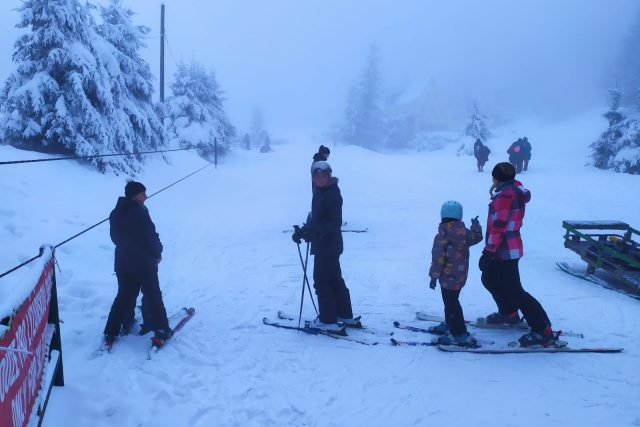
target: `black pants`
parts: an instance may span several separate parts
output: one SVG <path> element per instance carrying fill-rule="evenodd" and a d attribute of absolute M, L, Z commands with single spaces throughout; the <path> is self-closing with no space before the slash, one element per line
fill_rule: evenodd
<path fill-rule="evenodd" d="M 467 331 L 464 320 L 463 311 L 459 301 L 459 297 L 461 290 L 447 290 L 441 287 L 442 298 L 444 303 L 445 318 L 445 322 L 453 336 L 463 335 L 467 333 Z"/>
<path fill-rule="evenodd" d="M 142 289 L 143 295 L 142 301 L 143 311 L 143 320 L 151 330 L 165 329 L 169 327 L 166 311 L 163 302 L 157 272 L 153 271 L 147 272 L 123 273 L 117 273 L 118 285 L 118 291 L 111 308 L 104 331 L 105 334 L 116 336 L 120 333 L 122 326 L 133 320 L 133 315 L 138 294 Z"/>
<path fill-rule="evenodd" d="M 546 327 L 552 325 L 545 311 L 542 306 L 536 299 L 523 289 L 520 279 L 518 265 L 519 259 L 513 260 L 493 260 L 482 273 L 481 280 L 484 286 L 491 294 L 498 307 L 498 311 L 502 314 L 510 314 L 521 310 L 526 320 L 533 332 L 542 332 Z"/>
<path fill-rule="evenodd" d="M 523 171 L 527 171 L 528 169 L 529 159 L 525 159 L 524 162 Z"/>
<path fill-rule="evenodd" d="M 342 277 L 339 259 L 339 255 L 334 256 L 316 255 L 314 258 L 314 268 L 313 272 L 314 286 L 318 300 L 320 321 L 324 323 L 336 323 L 337 317 L 348 318 L 352 318 L 353 316 L 349 291 Z"/>
<path fill-rule="evenodd" d="M 523 171 L 524 159 L 518 157 L 518 158 L 515 159 L 515 165 L 516 173 L 520 173 Z"/>

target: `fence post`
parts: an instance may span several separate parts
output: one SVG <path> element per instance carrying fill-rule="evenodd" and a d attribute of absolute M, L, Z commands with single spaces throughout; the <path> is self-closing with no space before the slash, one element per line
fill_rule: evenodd
<path fill-rule="evenodd" d="M 63 362 L 62 353 L 61 336 L 59 314 L 56 279 L 55 266 L 54 264 L 52 279 L 52 287 L 48 323 L 55 325 L 55 329 L 50 346 L 50 350 L 56 350 L 60 352 L 59 363 L 58 368 L 54 367 L 55 371 L 55 375 L 53 379 L 53 384 L 56 386 L 64 386 Z"/>

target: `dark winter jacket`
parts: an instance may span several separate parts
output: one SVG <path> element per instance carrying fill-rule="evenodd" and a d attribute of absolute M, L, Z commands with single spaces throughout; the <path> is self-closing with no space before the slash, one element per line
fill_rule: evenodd
<path fill-rule="evenodd" d="M 455 221 L 443 222 L 438 226 L 438 234 L 435 236 L 432 251 L 432 262 L 429 272 L 429 276 L 433 279 L 438 279 L 442 288 L 448 290 L 460 290 L 465 284 L 467 279 L 469 263 L 469 247 L 479 243 L 482 239 L 482 230 L 480 225 L 472 224 L 471 229 L 467 229 L 462 221 L 454 220 Z"/>
<path fill-rule="evenodd" d="M 509 160 L 511 161 L 522 158 L 522 141 L 523 140 L 519 139 L 518 140 L 511 144 L 507 151 L 509 155 Z"/>
<path fill-rule="evenodd" d="M 528 160 L 532 159 L 531 158 L 531 145 L 528 140 L 523 140 L 522 143 L 522 155 L 523 159 Z"/>
<path fill-rule="evenodd" d="M 125 273 L 157 271 L 157 264 L 161 256 L 163 247 L 146 207 L 141 203 L 121 196 L 109 217 L 110 225 L 110 236 L 116 246 L 114 268 L 116 273 Z"/>
<path fill-rule="evenodd" d="M 525 213 L 525 204 L 529 202 L 531 197 L 529 190 L 525 189 L 519 181 L 513 180 L 505 183 L 498 187 L 490 202 L 487 222 L 485 251 L 490 252 L 496 260 L 507 260 L 518 259 L 523 256 L 523 246 L 520 231 Z"/>
<path fill-rule="evenodd" d="M 491 150 L 479 140 L 478 139 L 474 145 L 474 155 L 479 162 L 487 162 Z"/>
<path fill-rule="evenodd" d="M 311 238 L 311 254 L 322 256 L 334 256 L 342 254 L 343 250 L 343 241 L 341 229 L 342 221 L 342 207 L 343 201 L 339 187 L 337 178 L 332 178 L 331 183 L 325 187 L 316 187 L 313 195 L 311 216 L 305 227 L 310 228 Z"/>

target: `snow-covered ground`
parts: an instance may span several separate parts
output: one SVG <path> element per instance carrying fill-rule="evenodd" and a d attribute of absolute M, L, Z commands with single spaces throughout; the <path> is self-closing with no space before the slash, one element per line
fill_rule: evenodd
<path fill-rule="evenodd" d="M 168 313 L 184 306 L 194 306 L 198 313 L 163 351 L 146 361 L 147 337 L 128 336 L 117 343 L 112 354 L 96 356 L 107 314 L 116 291 L 116 279 L 112 272 L 113 250 L 106 223 L 57 250 L 61 272 L 58 276 L 66 386 L 54 389 L 44 421 L 45 427 L 102 426 L 541 426 L 639 426 L 640 362 L 639 301 L 565 274 L 554 265 L 557 260 L 580 265 L 579 257 L 563 247 L 562 219 L 617 219 L 640 227 L 640 177 L 585 168 L 587 148 L 603 127 L 603 120 L 595 113 L 557 124 L 525 122 L 495 131 L 488 170 L 498 161 L 505 160 L 508 144 L 520 136 L 528 136 L 534 148 L 530 171 L 519 177 L 532 194 L 523 229 L 525 255 L 520 268 L 525 288 L 543 303 L 556 328 L 585 332 L 585 339 L 569 339 L 572 346 L 624 346 L 622 354 L 541 354 L 500 356 L 444 353 L 432 348 L 395 348 L 386 343 L 372 347 L 263 326 L 262 317 L 274 317 L 279 309 L 297 313 L 302 275 L 296 247 L 285 230 L 303 221 L 310 206 L 309 165 L 317 145 L 298 137 L 269 154 L 236 152 L 216 169 L 210 167 L 146 202 L 165 247 L 159 273 Z M 344 276 L 351 292 L 354 309 L 370 327 L 391 332 L 394 319 L 413 324 L 415 311 L 442 312 L 440 293 L 429 289 L 426 275 L 433 236 L 437 229 L 441 202 L 453 198 L 463 203 L 466 223 L 475 215 L 486 218 L 490 172 L 478 173 L 472 157 L 456 157 L 454 145 L 431 153 L 388 155 L 344 146 L 333 147 L 330 162 L 341 183 L 347 227 L 368 228 L 368 233 L 344 233 L 345 252 L 341 259 Z M 36 254 L 40 243 L 57 243 L 108 216 L 126 182 L 123 177 L 106 176 L 72 162 L 54 162 L 1 167 L 1 272 Z M 141 179 L 152 193 L 205 164 L 191 153 L 172 154 L 170 165 L 153 159 Z M 486 315 L 496 308 L 481 284 L 476 266 L 482 245 L 472 248 L 470 277 L 461 297 L 467 319 Z M 475 331 L 478 337 L 507 342 L 519 336 L 516 332 Z M 39 155 L 1 146 L 1 159 L 32 158 Z M 0 287 L 19 288 L 29 271 L 0 279 Z M 396 337 L 429 340 L 430 336 L 396 331 Z M 314 309 L 306 299 L 304 313 L 311 318 Z"/>

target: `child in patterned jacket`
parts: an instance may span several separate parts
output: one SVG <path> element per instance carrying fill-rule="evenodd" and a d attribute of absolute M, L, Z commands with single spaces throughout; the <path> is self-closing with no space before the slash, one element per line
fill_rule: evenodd
<path fill-rule="evenodd" d="M 483 240 L 482 230 L 477 217 L 471 220 L 472 226 L 468 230 L 462 220 L 463 212 L 462 205 L 456 201 L 446 201 L 441 208 L 441 222 L 434 240 L 432 252 L 432 260 L 429 272 L 431 289 L 435 289 L 438 280 L 440 284 L 442 297 L 444 303 L 445 321 L 439 325 L 431 328 L 431 331 L 440 335 L 436 343 L 449 345 L 476 346 L 477 342 L 468 332 L 465 325 L 463 313 L 459 300 L 459 295 L 467 280 L 469 265 L 469 248 Z"/>

